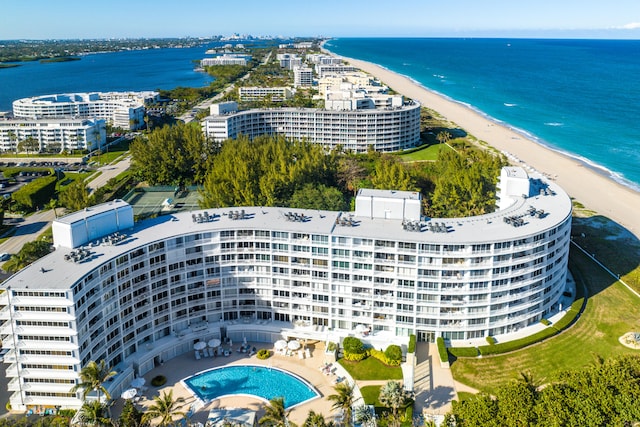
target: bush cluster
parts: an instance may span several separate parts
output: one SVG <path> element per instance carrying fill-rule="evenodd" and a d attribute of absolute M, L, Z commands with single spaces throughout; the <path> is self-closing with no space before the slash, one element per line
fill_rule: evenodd
<path fill-rule="evenodd" d="M 399 366 L 401 363 L 401 357 L 398 361 L 398 359 L 392 359 L 387 356 L 386 352 L 379 350 L 374 349 L 370 349 L 369 351 L 369 355 L 379 360 L 383 363 L 388 366 Z"/>
<path fill-rule="evenodd" d="M 544 318 L 543 317 L 540 321 L 541 324 L 545 326 L 547 326 L 551 325 L 551 323 L 548 319 Z"/>
<path fill-rule="evenodd" d="M 346 354 L 362 354 L 366 352 L 363 342 L 359 339 L 355 337 L 345 337 L 342 344 L 345 355 Z"/>
<path fill-rule="evenodd" d="M 416 349 L 416 336 L 415 334 L 411 334 L 409 338 L 408 348 L 407 349 L 407 353 L 415 353 Z"/>
<path fill-rule="evenodd" d="M 257 359 L 264 360 L 270 357 L 271 355 L 271 351 L 267 349 L 259 349 L 256 355 Z"/>
<path fill-rule="evenodd" d="M 167 380 L 165 376 L 161 375 L 159 375 L 152 378 L 151 383 L 152 386 L 157 387 L 161 386 L 165 384 Z"/>
<path fill-rule="evenodd" d="M 492 346 L 496 344 L 496 339 L 492 336 L 487 336 L 486 339 L 487 343 Z"/>

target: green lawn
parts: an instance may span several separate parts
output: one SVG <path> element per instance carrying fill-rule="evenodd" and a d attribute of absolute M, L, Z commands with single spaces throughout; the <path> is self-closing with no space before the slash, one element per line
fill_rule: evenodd
<path fill-rule="evenodd" d="M 380 392 L 381 386 L 379 385 L 373 385 L 371 386 L 365 386 L 360 388 L 361 393 L 363 397 L 365 404 L 370 405 L 379 406 L 383 406 L 378 400 Z"/>
<path fill-rule="evenodd" d="M 398 155 L 399 158 L 406 162 L 419 161 L 433 161 L 437 160 L 438 154 L 441 149 L 450 149 L 449 147 L 443 144 L 436 144 L 432 145 L 429 145 L 407 153 Z"/>
<path fill-rule="evenodd" d="M 369 357 L 359 362 L 352 362 L 341 359 L 338 361 L 354 379 L 359 380 L 402 380 L 402 371 L 401 367 L 389 367 L 385 365 L 377 359 L 373 357 Z"/>
<path fill-rule="evenodd" d="M 480 358 L 460 358 L 452 363 L 451 369 L 455 379 L 463 383 L 483 391 L 494 393 L 499 385 L 517 377 L 520 372 L 530 372 L 537 381 L 543 383 L 551 380 L 559 371 L 583 367 L 593 362 L 595 355 L 607 358 L 615 355 L 640 352 L 626 348 L 618 342 L 618 338 L 626 332 L 640 330 L 640 299 L 618 282 L 579 251 L 572 248 L 570 259 L 570 268 L 579 286 L 585 285 L 589 295 L 586 307 L 576 324 L 557 336 L 522 350 L 503 355 Z"/>

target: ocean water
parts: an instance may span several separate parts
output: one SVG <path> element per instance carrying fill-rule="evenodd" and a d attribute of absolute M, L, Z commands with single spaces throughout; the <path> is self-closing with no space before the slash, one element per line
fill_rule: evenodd
<path fill-rule="evenodd" d="M 12 102 L 20 98 L 58 93 L 104 91 L 135 91 L 165 89 L 172 89 L 179 86 L 190 87 L 202 87 L 208 85 L 213 79 L 205 73 L 194 71 L 195 65 L 192 61 L 202 59 L 210 45 L 204 45 L 199 47 L 185 48 L 170 48 L 91 54 L 82 56 L 80 61 L 48 63 L 32 62 L 22 62 L 20 67 L 0 69 L 0 111 L 8 111 L 12 109 Z"/>
<path fill-rule="evenodd" d="M 465 39 L 344 38 L 327 41 L 325 47 L 336 54 L 368 61 L 409 77 L 423 86 L 476 109 L 494 120 L 514 128 L 540 143 L 589 163 L 623 184 L 640 192 L 640 41 L 634 40 Z"/>

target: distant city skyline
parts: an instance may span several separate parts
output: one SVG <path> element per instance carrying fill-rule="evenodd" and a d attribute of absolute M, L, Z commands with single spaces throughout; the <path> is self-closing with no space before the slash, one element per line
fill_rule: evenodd
<path fill-rule="evenodd" d="M 636 0 L 616 0 L 605 2 L 598 0 L 521 0 L 517 1 L 497 0 L 453 0 L 449 1 L 409 0 L 392 3 L 380 0 L 362 0 L 307 2 L 246 0 L 242 3 L 199 0 L 184 0 L 180 2 L 161 0 L 152 2 L 116 0 L 93 4 L 78 0 L 66 0 L 58 2 L 47 0 L 23 0 L 4 2 L 0 19 L 0 39 L 69 39 L 88 38 L 207 37 L 216 35 L 247 34 L 258 36 L 398 37 L 514 37 L 603 38 L 640 39 L 640 3 Z"/>

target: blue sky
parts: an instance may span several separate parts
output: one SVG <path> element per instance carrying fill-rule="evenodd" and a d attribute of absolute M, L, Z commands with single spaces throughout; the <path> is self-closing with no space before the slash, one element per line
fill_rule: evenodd
<path fill-rule="evenodd" d="M 640 0 L 634 0 L 339 0 L 310 1 L 268 0 L 111 0 L 107 1 L 69 0 L 3 0 L 0 12 L 0 39 L 104 38 L 205 36 L 238 34 L 297 36 L 369 37 L 373 36 L 426 37 L 519 37 L 640 38 Z"/>

